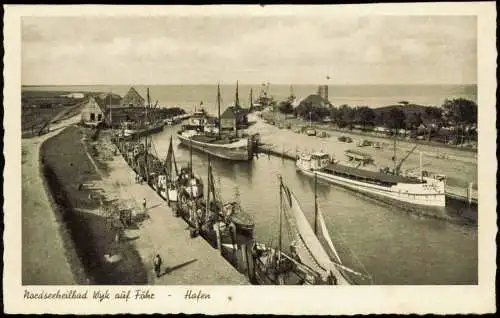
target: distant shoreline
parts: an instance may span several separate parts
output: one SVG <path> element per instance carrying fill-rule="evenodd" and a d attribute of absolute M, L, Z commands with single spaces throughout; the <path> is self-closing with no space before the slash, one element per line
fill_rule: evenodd
<path fill-rule="evenodd" d="M 327 83 L 318 83 L 314 84 L 302 83 L 271 83 L 271 86 L 310 86 L 327 85 L 333 87 L 396 87 L 394 86 L 403 87 L 445 87 L 477 87 L 477 83 L 461 84 L 444 83 L 428 84 L 345 84 L 341 83 L 337 84 Z M 117 86 L 128 86 L 126 87 L 135 86 L 141 87 L 152 86 L 217 86 L 217 83 L 202 83 L 198 84 L 194 83 L 177 83 L 175 84 L 77 84 L 61 85 L 57 84 L 37 85 L 21 85 L 22 88 L 35 88 L 58 87 L 87 87 L 110 86 L 108 87 Z M 250 86 L 259 86 L 263 83 L 252 83 L 240 82 L 239 85 Z M 234 86 L 236 83 L 221 83 L 220 86 Z"/>

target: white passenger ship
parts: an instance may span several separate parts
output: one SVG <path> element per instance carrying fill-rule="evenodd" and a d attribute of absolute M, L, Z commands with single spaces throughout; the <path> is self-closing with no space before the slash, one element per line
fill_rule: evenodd
<path fill-rule="evenodd" d="M 299 155 L 296 162 L 297 170 L 309 176 L 316 174 L 318 178 L 364 193 L 378 196 L 420 206 L 445 207 L 445 181 L 427 177 L 406 177 L 367 170 L 340 164 L 334 161 L 328 154 L 321 152 Z"/>

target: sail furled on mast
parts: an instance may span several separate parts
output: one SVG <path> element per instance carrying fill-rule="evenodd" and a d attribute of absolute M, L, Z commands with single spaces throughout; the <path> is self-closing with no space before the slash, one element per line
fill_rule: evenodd
<path fill-rule="evenodd" d="M 337 284 L 350 284 L 350 281 L 341 273 L 339 269 L 356 275 L 360 274 L 345 266 L 332 260 L 314 232 L 311 226 L 305 216 L 296 197 L 284 184 L 282 188 L 289 206 L 285 215 L 291 225 L 290 227 L 295 239 L 295 249 L 300 260 L 303 264 L 313 269 L 324 277 L 328 277 L 331 273 L 337 278 Z M 321 216 L 320 223 L 325 224 Z"/>
<path fill-rule="evenodd" d="M 332 269 L 333 265 L 331 260 L 327 253 L 316 236 L 304 214 L 294 194 L 290 191 L 290 197 L 291 203 L 289 211 L 294 221 L 298 236 L 303 242 L 309 251 L 313 259 L 316 263 L 318 267 L 319 266 L 325 271 Z"/>
<path fill-rule="evenodd" d="M 179 176 L 178 169 L 173 150 L 173 145 L 172 138 L 170 138 L 170 143 L 165 162 L 165 168 L 168 180 L 173 181 L 177 178 L 178 174 Z"/>
<path fill-rule="evenodd" d="M 317 206 L 317 210 L 318 220 L 320 225 L 320 229 L 317 234 L 319 236 L 323 238 L 326 242 L 329 248 L 331 253 L 335 258 L 338 263 L 342 264 L 342 262 L 334 246 L 325 223 L 323 215 L 319 205 Z"/>
<path fill-rule="evenodd" d="M 236 83 L 235 103 L 236 104 L 233 106 L 238 107 L 240 106 L 239 103 L 239 95 L 238 80 Z"/>

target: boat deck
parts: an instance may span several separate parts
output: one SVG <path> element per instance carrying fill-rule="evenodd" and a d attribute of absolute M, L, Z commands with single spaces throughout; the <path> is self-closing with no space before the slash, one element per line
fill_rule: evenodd
<path fill-rule="evenodd" d="M 343 165 L 337 164 L 331 164 L 322 169 L 324 172 L 349 176 L 361 179 L 370 180 L 382 183 L 391 184 L 404 183 L 417 184 L 422 183 L 419 179 L 387 174 L 360 169 Z"/>

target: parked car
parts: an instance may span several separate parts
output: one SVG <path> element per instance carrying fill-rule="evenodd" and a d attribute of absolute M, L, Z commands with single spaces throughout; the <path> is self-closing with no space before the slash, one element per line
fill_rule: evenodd
<path fill-rule="evenodd" d="M 348 137 L 343 136 L 339 136 L 341 137 L 338 137 L 338 141 L 342 142 L 346 142 L 347 138 Z"/>
<path fill-rule="evenodd" d="M 372 145 L 372 142 L 367 140 L 362 140 L 364 141 L 360 141 L 357 145 L 359 147 L 363 147 Z"/>
<path fill-rule="evenodd" d="M 306 134 L 309 136 L 315 136 L 316 134 L 316 130 L 313 128 L 309 128 L 306 130 Z"/>
<path fill-rule="evenodd" d="M 351 142 L 353 141 L 352 138 L 348 137 L 347 136 L 345 142 L 349 143 L 353 143 Z"/>

